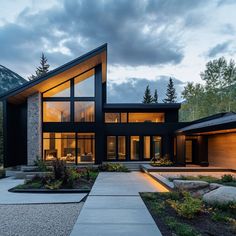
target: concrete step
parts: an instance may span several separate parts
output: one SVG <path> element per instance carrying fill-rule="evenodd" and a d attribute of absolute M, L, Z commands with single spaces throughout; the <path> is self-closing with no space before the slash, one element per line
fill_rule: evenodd
<path fill-rule="evenodd" d="M 138 162 L 134 161 L 135 162 L 131 161 L 133 162 L 102 162 L 105 163 L 118 163 L 123 165 L 129 169 L 127 170 L 134 171 L 140 171 L 141 169 L 141 165 L 145 163 L 150 163 L 148 162 L 144 162 L 136 161 Z"/>
<path fill-rule="evenodd" d="M 194 167 L 187 167 L 189 166 L 183 167 L 154 167 L 149 164 L 141 164 L 141 169 L 146 172 L 230 172 L 235 172 L 235 170 L 227 168 L 221 167 L 202 167 L 198 166 Z"/>

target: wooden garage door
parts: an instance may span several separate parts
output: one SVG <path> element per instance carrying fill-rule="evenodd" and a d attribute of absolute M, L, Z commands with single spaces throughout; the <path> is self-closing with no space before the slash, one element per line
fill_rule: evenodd
<path fill-rule="evenodd" d="M 221 134 L 212 136 L 208 138 L 208 155 L 209 165 L 214 166 L 226 167 L 231 168 L 236 168 L 236 133 L 231 133 L 229 134 Z"/>

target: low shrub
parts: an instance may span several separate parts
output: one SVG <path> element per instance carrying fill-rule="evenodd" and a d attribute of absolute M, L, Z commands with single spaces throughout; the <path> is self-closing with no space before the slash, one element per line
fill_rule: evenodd
<path fill-rule="evenodd" d="M 182 196 L 182 194 L 178 191 L 172 191 L 168 192 L 162 194 L 165 195 L 166 199 L 175 200 L 180 200 Z"/>
<path fill-rule="evenodd" d="M 56 159 L 58 160 L 54 160 L 52 163 L 54 178 L 57 180 L 62 180 L 63 183 L 66 183 L 67 182 L 67 178 L 68 176 L 66 162 L 62 160 Z"/>
<path fill-rule="evenodd" d="M 183 195 L 183 199 L 182 201 L 176 200 L 167 200 L 166 202 L 170 204 L 171 207 L 175 210 L 178 215 L 188 219 L 192 219 L 193 218 L 202 210 L 203 204 L 202 200 L 197 198 L 193 198 L 188 192 L 184 192 Z"/>
<path fill-rule="evenodd" d="M 213 221 L 220 222 L 227 222 L 229 221 L 229 217 L 225 214 L 221 213 L 223 212 L 218 211 L 214 211 L 212 214 L 211 218 Z"/>
<path fill-rule="evenodd" d="M 36 160 L 34 161 L 34 165 L 38 167 L 36 168 L 40 171 L 44 172 L 48 171 L 48 168 L 45 162 L 37 156 Z"/>
<path fill-rule="evenodd" d="M 71 188 L 73 188 L 75 184 L 76 181 L 79 180 L 80 176 L 81 178 L 81 174 L 76 171 L 76 169 L 70 168 L 67 170 L 67 175 L 68 177 L 67 182 L 67 186 Z"/>
<path fill-rule="evenodd" d="M 175 164 L 170 160 L 168 155 L 166 155 L 162 157 L 158 156 L 151 159 L 151 164 L 152 166 L 161 167 L 165 167 L 172 166 Z"/>
<path fill-rule="evenodd" d="M 226 174 L 222 176 L 221 179 L 222 182 L 230 182 L 234 181 L 234 179 L 232 175 L 230 174 Z"/>
<path fill-rule="evenodd" d="M 45 186 L 47 189 L 54 190 L 59 189 L 62 185 L 63 182 L 59 180 L 51 180 L 50 182 L 49 180 Z"/>
<path fill-rule="evenodd" d="M 105 163 L 100 165 L 99 164 L 98 169 L 99 171 L 114 172 L 129 172 L 129 171 L 123 164 L 117 163 Z"/>
<path fill-rule="evenodd" d="M 165 217 L 165 220 L 164 220 L 168 227 L 176 233 L 176 235 L 181 236 L 200 236 L 200 233 L 199 233 L 189 225 L 187 224 L 178 222 L 174 217 Z"/>

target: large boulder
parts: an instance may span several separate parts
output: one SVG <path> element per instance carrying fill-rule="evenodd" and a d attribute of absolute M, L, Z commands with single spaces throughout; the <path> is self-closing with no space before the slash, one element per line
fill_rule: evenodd
<path fill-rule="evenodd" d="M 204 181 L 187 180 L 175 180 L 173 181 L 175 188 L 176 188 L 180 190 L 191 191 L 193 191 L 205 188 L 209 186 L 209 183 Z"/>
<path fill-rule="evenodd" d="M 208 203 L 211 204 L 226 204 L 232 202 L 236 202 L 236 187 L 222 186 L 218 188 L 203 195 L 203 200 Z"/>

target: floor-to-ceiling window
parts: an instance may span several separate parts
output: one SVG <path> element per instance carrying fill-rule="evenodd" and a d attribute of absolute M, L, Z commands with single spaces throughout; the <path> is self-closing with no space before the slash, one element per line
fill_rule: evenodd
<path fill-rule="evenodd" d="M 153 141 L 152 139 L 153 145 L 153 157 L 157 158 L 161 157 L 161 140 L 162 140 L 161 136 L 153 136 Z"/>
<path fill-rule="evenodd" d="M 107 136 L 107 160 L 112 161 L 122 161 L 129 160 L 134 161 L 149 160 L 155 157 L 157 158 L 161 156 L 162 142 L 161 144 L 162 137 L 160 136 L 141 136 L 135 135 L 137 136 Z M 129 144 L 128 146 L 126 145 Z"/>
<path fill-rule="evenodd" d="M 143 137 L 144 153 L 144 159 L 150 159 L 151 155 L 151 137 L 149 136 L 145 136 Z"/>
<path fill-rule="evenodd" d="M 123 161 L 121 160 L 126 160 L 126 137 L 124 136 L 118 136 L 118 160 Z"/>
<path fill-rule="evenodd" d="M 75 149 L 76 145 L 75 138 L 75 134 L 73 133 L 56 133 L 50 132 L 52 133 L 43 133 L 43 157 L 45 161 L 52 161 L 57 159 L 66 161 L 69 163 L 75 163 L 76 158 L 76 153 Z"/>
<path fill-rule="evenodd" d="M 140 137 L 138 136 L 130 136 L 130 159 L 133 160 L 139 160 L 140 156 Z"/>
<path fill-rule="evenodd" d="M 66 161 L 68 163 L 89 163 L 95 161 L 95 133 L 55 133 L 51 132 L 49 133 L 43 133 L 43 157 L 45 161 L 52 161 L 57 159 Z"/>
<path fill-rule="evenodd" d="M 78 133 L 77 136 L 77 162 L 80 163 L 87 163 L 94 162 L 95 160 L 95 137 L 94 133 Z"/>
<path fill-rule="evenodd" d="M 116 154 L 117 156 L 116 147 L 116 136 L 107 136 L 107 159 L 110 160 L 116 160 Z"/>
<path fill-rule="evenodd" d="M 126 160 L 126 137 L 124 136 L 107 136 L 107 160 L 113 161 L 115 160 L 122 161 Z"/>

